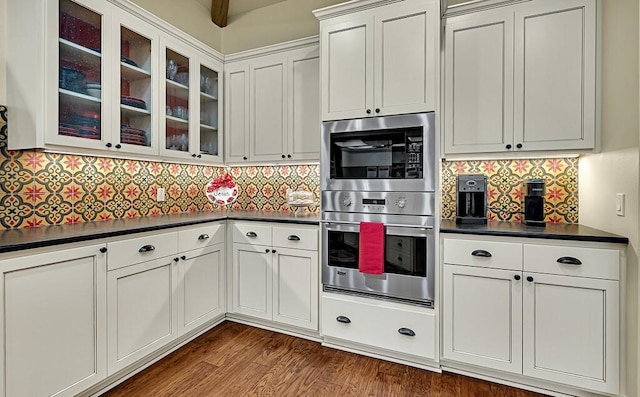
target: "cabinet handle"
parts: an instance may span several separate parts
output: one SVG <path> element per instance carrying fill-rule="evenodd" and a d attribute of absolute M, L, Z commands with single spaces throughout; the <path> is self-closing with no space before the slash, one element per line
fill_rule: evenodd
<path fill-rule="evenodd" d="M 408 328 L 401 328 L 397 330 L 399 331 L 398 332 L 403 335 L 410 336 L 415 336 L 415 332 L 412 330 Z"/>
<path fill-rule="evenodd" d="M 198 153 L 197 158 L 202 158 L 202 156 L 203 155 L 199 154 Z"/>
<path fill-rule="evenodd" d="M 351 321 L 348 317 L 344 316 L 338 316 L 336 319 L 337 321 L 342 323 L 347 324 L 351 323 Z"/>
<path fill-rule="evenodd" d="M 107 248 L 106 247 L 102 247 L 98 250 L 102 253 L 106 253 L 107 252 Z"/>
<path fill-rule="evenodd" d="M 180 257 L 182 260 L 186 260 L 187 259 L 186 255 L 184 255 Z"/>
<path fill-rule="evenodd" d="M 108 142 L 108 144 L 107 142 L 105 146 L 108 148 L 111 148 L 112 147 L 112 143 Z"/>
<path fill-rule="evenodd" d="M 511 144 L 507 144 L 506 147 L 506 149 L 510 150 L 511 148 L 512 150 L 512 145 Z"/>
<path fill-rule="evenodd" d="M 243 156 L 243 160 L 247 160 L 248 158 L 245 156 Z"/>
<path fill-rule="evenodd" d="M 178 262 L 180 258 L 176 257 L 172 260 L 175 262 Z"/>
<path fill-rule="evenodd" d="M 521 279 L 521 276 L 519 275 L 515 275 L 514 278 L 517 282 L 518 281 Z"/>
<path fill-rule="evenodd" d="M 561 258 L 557 259 L 557 263 L 571 265 L 581 265 L 582 263 L 579 259 L 572 257 L 559 257 Z"/>
<path fill-rule="evenodd" d="M 144 245 L 146 246 L 142 246 L 139 250 L 140 253 L 151 252 L 155 250 L 155 247 L 152 245 Z"/>
<path fill-rule="evenodd" d="M 526 278 L 528 282 L 533 282 L 534 280 L 535 279 L 531 276 L 529 276 Z"/>
<path fill-rule="evenodd" d="M 194 152 L 192 155 L 193 159 L 194 158 L 197 156 Z"/>
<path fill-rule="evenodd" d="M 292 155 L 288 154 L 287 156 L 288 158 L 292 158 Z"/>
<path fill-rule="evenodd" d="M 265 249 L 265 253 L 269 253 L 271 251 L 269 249 Z"/>
<path fill-rule="evenodd" d="M 122 147 L 122 145 L 120 144 L 116 144 L 115 147 L 117 149 L 121 149 Z"/>
<path fill-rule="evenodd" d="M 516 146 L 516 148 L 520 149 L 524 146 L 520 143 L 518 143 Z"/>
<path fill-rule="evenodd" d="M 246 236 L 252 238 L 256 238 L 257 236 L 258 235 L 254 232 L 251 231 L 246 233 Z"/>
<path fill-rule="evenodd" d="M 371 114 L 371 109 L 367 109 L 366 112 L 367 114 Z"/>
<path fill-rule="evenodd" d="M 375 111 L 376 113 L 380 113 L 380 109 L 378 108 L 376 108 Z"/>
<path fill-rule="evenodd" d="M 208 234 L 201 234 L 198 238 L 198 240 L 206 240 L 210 238 Z"/>
<path fill-rule="evenodd" d="M 489 252 L 485 250 L 474 250 L 471 254 L 472 256 L 483 257 L 492 257 L 492 254 Z"/>
<path fill-rule="evenodd" d="M 288 238 L 289 241 L 300 241 L 300 237 L 296 235 L 289 235 Z"/>
<path fill-rule="evenodd" d="M 276 250 L 274 249 L 271 250 L 272 253 L 276 253 Z"/>

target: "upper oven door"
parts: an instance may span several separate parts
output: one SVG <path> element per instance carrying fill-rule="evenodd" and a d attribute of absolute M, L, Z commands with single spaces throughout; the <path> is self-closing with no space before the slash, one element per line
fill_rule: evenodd
<path fill-rule="evenodd" d="M 365 119 L 330 122 L 323 123 L 322 136 L 321 171 L 321 186 L 323 190 L 384 191 L 435 191 L 435 138 L 434 113 L 423 113 L 397 116 L 377 117 Z"/>

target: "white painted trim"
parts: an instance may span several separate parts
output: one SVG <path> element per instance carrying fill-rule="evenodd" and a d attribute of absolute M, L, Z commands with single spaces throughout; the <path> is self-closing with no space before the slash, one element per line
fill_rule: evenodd
<path fill-rule="evenodd" d="M 443 18 L 452 17 L 480 11 L 514 4 L 531 1 L 532 0 L 476 0 L 465 3 L 445 7 L 443 13 Z"/>
<path fill-rule="evenodd" d="M 261 56 L 273 54 L 297 49 L 319 44 L 319 36 L 317 35 L 294 40 L 258 48 L 225 55 L 225 63 L 241 61 Z"/>
<path fill-rule="evenodd" d="M 347 2 L 315 10 L 312 11 L 318 20 L 322 20 L 352 13 L 382 6 L 402 1 L 405 0 L 352 0 Z"/>
<path fill-rule="evenodd" d="M 226 320 L 266 330 L 312 341 L 321 343 L 323 340 L 319 333 L 309 330 L 309 334 L 302 331 L 298 332 L 287 329 L 286 325 L 273 322 L 269 320 L 265 320 L 265 323 L 259 322 L 257 318 L 246 319 L 240 315 L 235 313 L 227 313 Z"/>

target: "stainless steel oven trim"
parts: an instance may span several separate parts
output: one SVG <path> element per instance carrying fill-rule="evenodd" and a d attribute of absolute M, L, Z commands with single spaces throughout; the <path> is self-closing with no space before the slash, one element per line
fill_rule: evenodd
<path fill-rule="evenodd" d="M 431 228 L 419 228 L 413 227 L 384 225 L 388 227 L 385 233 L 392 234 L 399 232 L 406 236 L 427 237 L 427 277 L 410 276 L 397 274 L 385 273 L 381 276 L 364 274 L 355 269 L 329 266 L 327 254 L 329 249 L 328 244 L 328 231 L 359 232 L 359 226 L 353 222 L 322 222 L 322 283 L 329 287 L 400 299 L 428 302 L 433 302 L 435 298 L 435 231 Z M 344 283 L 335 283 L 330 280 L 335 279 L 336 273 L 340 275 Z M 376 284 L 379 289 L 368 288 L 368 284 Z"/>
<path fill-rule="evenodd" d="M 322 127 L 321 154 L 321 190 L 363 191 L 406 191 L 435 192 L 436 163 L 435 154 L 435 137 L 436 133 L 435 116 L 434 112 L 366 118 L 365 119 L 343 120 L 323 123 Z M 408 179 L 397 180 L 391 179 L 359 179 L 330 180 L 330 134 L 335 133 L 372 130 L 403 128 L 421 126 L 423 130 L 423 179 L 416 180 Z"/>

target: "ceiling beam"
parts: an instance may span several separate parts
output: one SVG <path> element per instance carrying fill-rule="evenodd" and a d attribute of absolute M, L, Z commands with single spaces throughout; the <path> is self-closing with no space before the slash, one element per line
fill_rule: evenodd
<path fill-rule="evenodd" d="M 227 25 L 227 18 L 228 14 L 229 0 L 211 0 L 211 19 L 213 23 L 222 28 Z"/>

